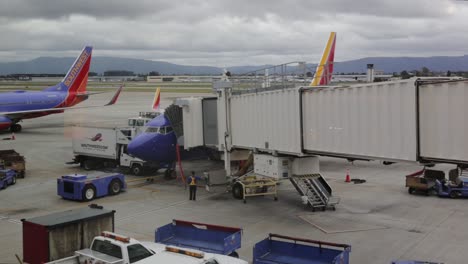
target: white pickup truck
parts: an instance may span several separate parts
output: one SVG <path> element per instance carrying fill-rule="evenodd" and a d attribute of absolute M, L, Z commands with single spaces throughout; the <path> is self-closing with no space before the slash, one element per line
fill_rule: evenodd
<path fill-rule="evenodd" d="M 132 238 L 127 237 L 110 232 L 104 231 L 101 235 L 94 238 L 90 249 L 85 249 L 76 251 L 74 256 L 53 261 L 45 264 L 130 264 L 134 263 L 139 264 L 228 264 L 248 264 L 248 262 L 236 258 L 218 254 L 206 253 L 199 251 L 171 246 L 167 246 L 163 244 L 151 242 L 140 242 Z"/>

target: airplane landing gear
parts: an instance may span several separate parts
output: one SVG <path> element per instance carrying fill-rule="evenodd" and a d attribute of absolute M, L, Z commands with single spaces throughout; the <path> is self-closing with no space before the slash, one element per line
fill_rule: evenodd
<path fill-rule="evenodd" d="M 18 124 L 14 124 L 10 127 L 10 131 L 16 133 L 20 132 L 22 130 L 22 126 Z"/>

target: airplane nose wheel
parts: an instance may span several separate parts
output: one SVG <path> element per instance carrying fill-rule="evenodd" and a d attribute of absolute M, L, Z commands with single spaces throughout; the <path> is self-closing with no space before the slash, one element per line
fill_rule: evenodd
<path fill-rule="evenodd" d="M 18 124 L 14 124 L 10 127 L 10 131 L 16 133 L 21 131 L 22 130 L 22 126 Z"/>

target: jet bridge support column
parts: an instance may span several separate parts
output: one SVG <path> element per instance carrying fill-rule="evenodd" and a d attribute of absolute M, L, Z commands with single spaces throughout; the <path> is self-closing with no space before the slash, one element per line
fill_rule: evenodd
<path fill-rule="evenodd" d="M 218 98 L 217 102 L 218 114 L 218 131 L 219 145 L 219 149 L 224 151 L 224 162 L 226 174 L 227 179 L 230 180 L 231 176 L 231 157 L 230 153 L 232 145 L 231 139 L 230 128 L 231 122 L 230 99 L 232 84 L 230 81 L 221 81 L 213 83 L 213 89 L 217 92 Z"/>

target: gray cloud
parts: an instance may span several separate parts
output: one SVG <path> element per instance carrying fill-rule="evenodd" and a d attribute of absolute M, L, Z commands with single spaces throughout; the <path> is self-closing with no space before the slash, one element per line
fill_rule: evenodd
<path fill-rule="evenodd" d="M 449 0 L 416 0 L 408 1 L 368 0 L 352 1 L 342 0 L 314 1 L 306 0 L 270 1 L 264 0 L 242 1 L 189 1 L 111 0 L 89 1 L 41 0 L 39 5 L 38 0 L 2 0 L 0 4 L 0 34 L 5 41 L 0 41 L 0 61 L 23 60 L 41 56 L 74 56 L 86 43 L 95 46 L 95 55 L 100 55 L 163 60 L 178 63 L 225 66 L 225 65 L 279 63 L 295 60 L 314 61 L 318 59 L 330 31 L 338 31 L 336 59 L 343 60 L 371 56 L 400 56 L 457 55 L 466 54 L 468 38 L 465 20 L 468 13 L 468 3 Z"/>

